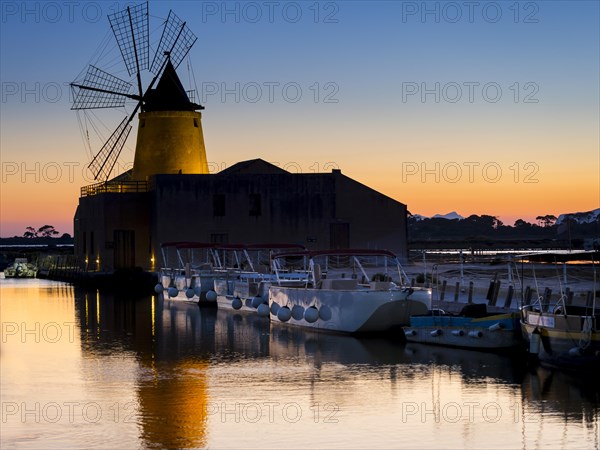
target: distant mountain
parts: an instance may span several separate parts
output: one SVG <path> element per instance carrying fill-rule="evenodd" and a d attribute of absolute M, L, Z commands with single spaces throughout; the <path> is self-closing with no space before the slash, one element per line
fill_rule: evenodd
<path fill-rule="evenodd" d="M 571 221 L 580 224 L 593 223 L 600 220 L 600 208 L 594 210 L 586 212 L 578 212 L 574 213 L 562 214 L 557 218 L 556 224 L 559 225 L 565 221 L 567 217 L 570 217 Z"/>
<path fill-rule="evenodd" d="M 434 215 L 432 218 L 439 218 L 443 219 L 454 220 L 456 219 L 461 220 L 465 218 L 454 211 L 451 212 L 443 215 L 439 214 Z"/>
<path fill-rule="evenodd" d="M 568 213 L 559 215 L 556 221 L 556 225 L 560 225 L 565 221 L 566 217 L 570 217 L 572 223 L 583 224 L 593 223 L 599 221 L 600 221 L 600 208 L 591 211 L 570 213 Z M 414 220 L 419 221 L 427 219 L 435 219 L 462 220 L 465 218 L 454 211 L 444 214 L 436 214 L 431 217 L 424 216 L 419 214 L 415 214 L 412 216 Z"/>

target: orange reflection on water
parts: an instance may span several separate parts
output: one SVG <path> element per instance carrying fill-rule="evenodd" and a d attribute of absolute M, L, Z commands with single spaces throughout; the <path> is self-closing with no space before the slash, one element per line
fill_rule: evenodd
<path fill-rule="evenodd" d="M 141 436 L 146 446 L 158 446 L 162 448 L 186 448 L 203 447 L 207 446 L 206 425 L 207 419 L 206 415 L 208 399 L 207 388 L 207 362 L 187 360 L 178 362 L 174 364 L 165 364 L 158 362 L 147 369 L 138 381 L 136 390 L 139 403 L 139 420 L 141 427 Z"/>

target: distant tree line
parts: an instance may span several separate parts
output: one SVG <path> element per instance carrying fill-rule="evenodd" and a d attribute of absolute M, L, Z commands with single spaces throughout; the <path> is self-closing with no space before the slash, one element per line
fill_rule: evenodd
<path fill-rule="evenodd" d="M 56 230 L 54 226 L 50 225 L 44 225 L 37 229 L 30 226 L 26 227 L 25 231 L 23 235 L 24 238 L 52 238 L 57 237 L 60 233 Z M 71 236 L 65 232 L 61 237 L 64 238 L 70 238 Z"/>
<path fill-rule="evenodd" d="M 582 240 L 587 238 L 600 236 L 600 219 L 589 223 L 579 223 L 568 216 L 561 223 L 557 225 L 557 217 L 552 215 L 540 216 L 536 217 L 537 223 L 530 223 L 522 219 L 516 220 L 512 226 L 507 226 L 495 216 L 485 215 L 472 215 L 463 219 L 428 218 L 419 219 L 408 213 L 408 231 L 410 240 L 445 239 L 477 239 L 481 238 L 488 239 L 498 238 L 505 239 L 547 239 L 570 240 L 577 239 Z"/>

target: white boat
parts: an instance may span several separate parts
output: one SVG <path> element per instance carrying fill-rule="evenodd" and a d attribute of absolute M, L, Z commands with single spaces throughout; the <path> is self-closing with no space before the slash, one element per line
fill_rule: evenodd
<path fill-rule="evenodd" d="M 349 333 L 383 332 L 409 323 L 410 315 L 425 314 L 431 307 L 431 289 L 411 287 L 397 257 L 391 252 L 384 250 L 363 250 L 343 249 L 339 250 L 311 251 L 279 254 L 274 258 L 308 260 L 309 276 L 303 286 L 278 286 L 272 285 L 269 289 L 269 309 L 271 322 L 326 331 Z M 396 282 L 392 281 L 392 275 L 388 272 L 393 268 L 398 272 Z M 379 272 L 369 276 L 366 269 L 375 272 L 383 267 L 383 273 Z"/>
<path fill-rule="evenodd" d="M 38 268 L 37 266 L 33 264 L 28 262 L 27 258 L 16 258 L 15 261 L 4 270 L 4 274 L 5 278 L 34 278 L 37 276 Z"/>
<path fill-rule="evenodd" d="M 291 271 L 281 266 L 278 260 L 272 257 L 278 252 L 287 251 L 301 251 L 305 249 L 302 245 L 292 244 L 250 244 L 246 245 L 231 245 L 218 247 L 217 254 L 219 261 L 227 261 L 227 266 L 214 279 L 214 289 L 216 293 L 218 308 L 257 313 L 264 317 L 268 317 L 268 294 L 270 285 L 304 285 L 308 276 L 307 271 Z"/>
<path fill-rule="evenodd" d="M 271 269 L 271 253 L 277 251 L 303 250 L 304 246 L 293 244 L 218 244 L 191 242 L 170 242 L 160 245 L 164 264 L 159 273 L 159 282 L 155 287 L 156 293 L 163 293 L 166 299 L 197 302 L 200 304 L 217 305 L 222 308 L 256 312 L 260 303 L 267 303 L 268 287 L 271 283 L 278 281 Z M 288 274 L 287 278 L 301 279 L 306 278 L 306 274 Z"/>
<path fill-rule="evenodd" d="M 215 269 L 214 244 L 190 242 L 168 242 L 161 244 L 161 251 L 164 265 L 159 272 L 159 281 L 155 288 L 156 293 L 162 293 L 167 299 L 197 302 L 201 304 L 215 304 L 216 297 L 214 290 Z M 168 250 L 172 248 L 176 249 L 174 253 Z"/>

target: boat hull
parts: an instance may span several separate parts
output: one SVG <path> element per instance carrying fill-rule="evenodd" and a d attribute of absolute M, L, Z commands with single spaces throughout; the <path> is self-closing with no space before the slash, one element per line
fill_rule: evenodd
<path fill-rule="evenodd" d="M 207 299 L 207 294 L 214 289 L 214 281 L 216 276 L 211 273 L 197 273 L 187 277 L 182 274 L 176 274 L 162 270 L 159 276 L 160 285 L 163 287 L 163 294 L 164 298 L 169 300 L 193 302 L 203 305 L 216 305 L 215 299 L 211 300 L 210 294 Z M 177 294 L 172 296 L 169 288 L 176 288 Z M 188 298 L 189 289 L 193 290 L 193 295 Z"/>
<path fill-rule="evenodd" d="M 261 303 L 268 304 L 269 293 L 269 289 L 273 282 L 272 276 L 263 278 L 253 277 L 255 278 L 237 279 L 218 279 L 214 281 L 215 290 L 217 297 L 217 303 L 219 308 L 245 312 L 251 312 L 256 313 L 258 307 Z M 305 284 L 305 280 L 299 279 L 282 279 L 277 283 L 284 286 L 301 286 Z M 236 303 L 236 299 L 241 300 Z"/>
<path fill-rule="evenodd" d="M 431 304 L 431 294 L 429 290 L 400 289 L 390 290 L 337 290 L 313 289 L 272 286 L 269 290 L 269 300 L 270 316 L 272 322 L 324 331 L 350 333 L 383 332 L 408 323 L 411 315 L 424 314 L 429 308 Z M 306 312 L 311 307 L 318 311 L 318 318 L 313 322 L 309 322 Z M 279 309 L 287 307 L 292 314 L 287 320 L 281 320 L 286 316 L 279 313 Z"/>
<path fill-rule="evenodd" d="M 458 316 L 439 316 L 434 315 L 410 317 L 410 327 L 405 327 L 404 332 L 407 341 L 412 342 L 465 348 L 484 349 L 488 350 L 514 348 L 522 345 L 522 338 L 519 325 L 519 316 L 516 312 L 508 314 L 501 314 L 479 318 L 473 318 Z"/>
<path fill-rule="evenodd" d="M 256 313 L 256 308 L 252 306 L 253 297 L 260 297 L 266 299 L 268 295 L 268 287 L 267 282 L 257 281 L 249 281 L 232 278 L 227 279 L 214 279 L 214 289 L 217 295 L 217 302 L 218 308 L 246 312 L 251 312 Z"/>
<path fill-rule="evenodd" d="M 583 368 L 595 370 L 600 370 L 600 332 L 597 328 L 597 321 L 599 316 L 596 316 L 596 325 L 594 325 L 594 316 L 562 315 L 530 311 L 522 311 L 521 328 L 528 351 L 534 356 L 538 357 L 541 362 L 547 365 L 570 368 Z"/>

